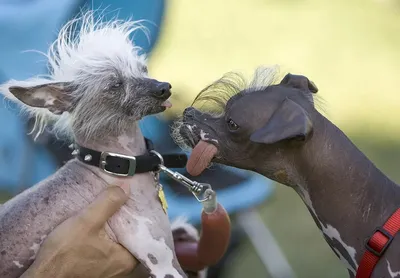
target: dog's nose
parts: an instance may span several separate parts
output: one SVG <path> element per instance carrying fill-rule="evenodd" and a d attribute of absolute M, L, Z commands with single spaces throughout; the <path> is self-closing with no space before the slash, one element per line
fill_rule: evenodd
<path fill-rule="evenodd" d="M 165 99 L 171 96 L 171 91 L 170 91 L 172 87 L 170 83 L 166 82 L 158 82 L 154 88 L 155 89 L 151 92 L 154 97 L 159 98 Z"/>
<path fill-rule="evenodd" d="M 189 107 L 185 109 L 183 113 L 186 118 L 193 118 L 195 109 L 194 107 Z"/>

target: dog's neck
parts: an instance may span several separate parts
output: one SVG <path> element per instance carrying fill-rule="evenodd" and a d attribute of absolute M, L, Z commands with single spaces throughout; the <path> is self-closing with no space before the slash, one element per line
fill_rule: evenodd
<path fill-rule="evenodd" d="M 383 174 L 346 136 L 343 132 L 321 115 L 321 119 L 316 123 L 314 136 L 304 145 L 300 155 L 296 155 L 294 159 L 295 170 L 297 178 L 293 178 L 298 185 L 293 187 L 303 199 L 318 226 L 323 233 L 326 240 L 336 254 L 347 266 L 350 272 L 355 273 L 365 249 L 364 240 L 369 237 L 376 227 L 384 224 L 385 220 L 395 211 L 400 203 L 400 187 Z"/>
<path fill-rule="evenodd" d="M 127 130 L 122 134 L 117 137 L 110 137 L 105 134 L 105 136 L 101 138 L 90 138 L 90 140 L 84 140 L 78 137 L 75 139 L 78 145 L 85 147 L 98 151 L 106 151 L 118 153 L 128 155 L 141 155 L 146 151 L 146 147 L 145 143 L 144 138 L 140 129 L 138 122 L 133 122 L 130 130 Z"/>
<path fill-rule="evenodd" d="M 134 122 L 136 123 L 132 123 L 132 128 L 124 133 L 117 137 L 106 137 L 95 139 L 87 140 L 83 140 L 80 138 L 76 138 L 76 143 L 81 146 L 95 150 L 100 152 L 105 151 L 112 152 L 125 155 L 135 156 L 144 154 L 146 151 L 146 145 L 144 137 L 140 129 L 138 122 Z M 100 168 L 92 166 L 86 165 L 84 166 L 89 167 L 94 173 L 109 184 L 120 186 L 126 191 L 129 190 L 129 185 L 135 177 L 121 177 L 113 176 L 104 172 Z"/>

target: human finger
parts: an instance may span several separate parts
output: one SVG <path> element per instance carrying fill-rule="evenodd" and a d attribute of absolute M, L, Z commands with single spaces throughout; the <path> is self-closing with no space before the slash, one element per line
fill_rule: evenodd
<path fill-rule="evenodd" d="M 107 220 L 117 212 L 120 208 L 129 198 L 123 190 L 120 187 L 114 186 L 113 187 L 109 187 L 99 194 L 93 202 L 87 207 L 83 210 L 79 216 L 85 223 L 85 225 L 89 225 L 92 229 L 98 229 L 102 228 Z"/>
<path fill-rule="evenodd" d="M 120 269 L 120 274 L 125 275 L 132 273 L 132 272 L 138 264 L 138 262 L 134 256 L 126 249 L 121 245 L 116 243 L 111 243 L 113 244 L 115 249 L 114 254 L 110 259 L 113 266 Z"/>

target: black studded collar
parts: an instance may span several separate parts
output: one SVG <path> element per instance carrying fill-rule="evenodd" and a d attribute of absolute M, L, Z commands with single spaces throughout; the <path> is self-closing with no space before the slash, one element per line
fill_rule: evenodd
<path fill-rule="evenodd" d="M 84 147 L 73 143 L 71 146 L 74 150 L 72 154 L 78 158 L 78 159 L 86 164 L 98 167 L 108 174 L 126 177 L 141 173 L 156 171 L 159 169 L 159 165 L 162 164 L 168 168 L 185 168 L 187 161 L 187 156 L 184 154 L 164 154 L 162 155 L 154 151 L 153 144 L 149 139 L 145 138 L 147 150 L 147 153 L 139 156 L 130 156 L 112 152 L 107 152 L 105 151 L 101 152 Z"/>

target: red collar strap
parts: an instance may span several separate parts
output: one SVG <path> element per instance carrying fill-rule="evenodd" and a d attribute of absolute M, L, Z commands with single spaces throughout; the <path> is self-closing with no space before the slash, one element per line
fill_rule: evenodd
<path fill-rule="evenodd" d="M 365 248 L 367 249 L 362 258 L 359 266 L 357 272 L 356 278 L 368 278 L 372 275 L 374 268 L 378 262 L 380 258 L 385 252 L 388 248 L 394 237 L 400 230 L 400 207 L 386 222 L 382 227 L 378 227 L 374 232 L 372 236 L 367 240 L 365 244 Z"/>

